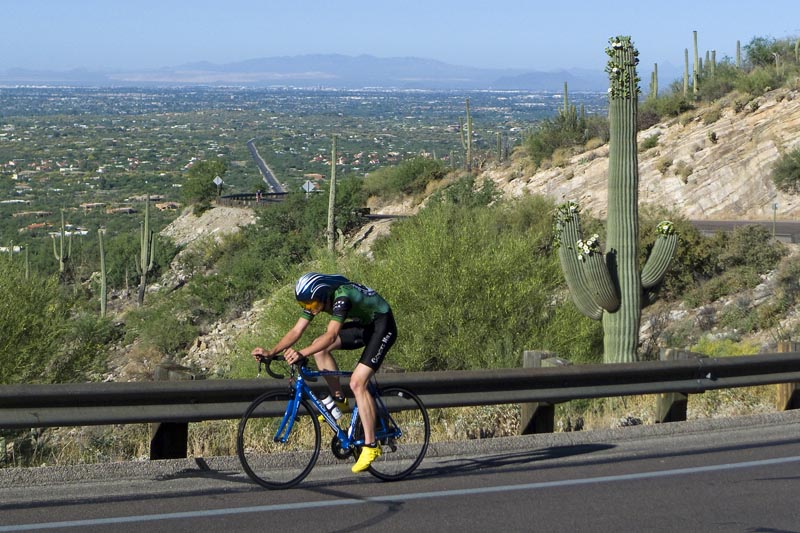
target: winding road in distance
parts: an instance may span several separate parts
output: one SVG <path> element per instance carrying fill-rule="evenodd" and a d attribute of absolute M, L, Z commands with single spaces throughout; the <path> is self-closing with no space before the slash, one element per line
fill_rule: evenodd
<path fill-rule="evenodd" d="M 247 141 L 247 146 L 262 175 L 264 180 L 272 191 L 270 192 L 279 193 L 285 193 L 284 189 L 275 177 L 271 170 L 263 159 L 259 154 L 255 146 L 255 138 L 254 138 Z"/>

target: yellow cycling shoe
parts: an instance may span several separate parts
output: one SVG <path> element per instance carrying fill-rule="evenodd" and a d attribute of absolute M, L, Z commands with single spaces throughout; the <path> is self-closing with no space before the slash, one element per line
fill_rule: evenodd
<path fill-rule="evenodd" d="M 357 462 L 355 463 L 351 469 L 353 473 L 359 473 L 367 470 L 374 460 L 381 456 L 382 452 L 380 445 L 376 443 L 376 447 L 363 446 Z"/>

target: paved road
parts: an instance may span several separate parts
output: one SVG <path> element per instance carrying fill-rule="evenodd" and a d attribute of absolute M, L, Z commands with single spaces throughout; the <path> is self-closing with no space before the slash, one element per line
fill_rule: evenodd
<path fill-rule="evenodd" d="M 800 411 L 731 419 L 455 443 L 434 447 L 414 478 L 395 483 L 382 483 L 368 475 L 352 476 L 345 465 L 317 468 L 299 488 L 285 491 L 267 491 L 253 486 L 232 459 L 164 461 L 55 469 L 0 470 L 0 532 L 39 529 L 69 531 L 266 531 L 488 531 L 501 529 L 508 531 L 800 531 L 800 509 L 796 497 L 800 468 Z"/>
<path fill-rule="evenodd" d="M 706 234 L 712 234 L 720 231 L 725 232 L 732 231 L 735 227 L 749 225 L 760 225 L 766 227 L 770 232 L 774 231 L 777 239 L 786 242 L 800 242 L 800 223 L 789 221 L 749 221 L 690 221 L 697 229 Z"/>
<path fill-rule="evenodd" d="M 246 144 L 264 179 L 267 184 L 273 193 L 281 193 L 285 192 L 283 188 L 265 162 L 260 156 L 255 146 L 255 139 L 249 139 Z"/>

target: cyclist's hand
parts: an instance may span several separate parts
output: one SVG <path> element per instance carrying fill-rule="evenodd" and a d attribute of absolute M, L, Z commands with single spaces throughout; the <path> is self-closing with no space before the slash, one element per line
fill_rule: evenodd
<path fill-rule="evenodd" d="M 293 364 L 298 363 L 302 361 L 306 357 L 302 353 L 291 348 L 287 348 L 284 352 L 284 358 L 288 364 Z"/>
<path fill-rule="evenodd" d="M 268 356 L 268 352 L 261 347 L 257 347 L 252 350 L 251 354 L 255 359 L 259 361 Z"/>

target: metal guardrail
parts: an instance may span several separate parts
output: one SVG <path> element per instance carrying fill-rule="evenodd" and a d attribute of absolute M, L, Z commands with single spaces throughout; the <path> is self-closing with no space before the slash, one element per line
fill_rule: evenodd
<path fill-rule="evenodd" d="M 708 390 L 759 385 L 800 382 L 800 351 L 735 357 L 645 362 L 626 364 L 578 365 L 549 368 L 532 368 L 497 370 L 396 373 L 378 374 L 381 386 L 403 386 L 415 391 L 429 408 L 536 402 L 556 403 L 580 399 L 677 392 L 685 394 L 701 393 Z M 0 385 L 0 429 L 165 422 L 188 423 L 207 420 L 238 419 L 250 402 L 265 391 L 285 389 L 287 383 L 273 379 L 215 380 L 33 385 Z"/>

